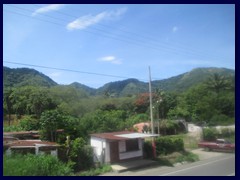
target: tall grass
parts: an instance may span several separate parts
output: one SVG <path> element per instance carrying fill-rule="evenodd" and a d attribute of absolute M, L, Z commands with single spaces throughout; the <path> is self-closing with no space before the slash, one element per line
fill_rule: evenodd
<path fill-rule="evenodd" d="M 69 168 L 69 165 L 63 163 L 58 160 L 57 158 L 50 155 L 35 155 L 29 154 L 25 155 L 15 154 L 17 155 L 13 155 L 9 156 L 5 155 L 3 157 L 3 175 L 6 176 L 67 176 L 72 175 L 72 170 L 70 166 Z"/>

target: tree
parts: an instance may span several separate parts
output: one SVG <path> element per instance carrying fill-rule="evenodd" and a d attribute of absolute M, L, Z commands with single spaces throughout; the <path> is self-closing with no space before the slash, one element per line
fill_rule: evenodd
<path fill-rule="evenodd" d="M 89 168 L 93 166 L 93 152 L 92 148 L 86 145 L 86 143 L 83 138 L 77 138 L 71 142 L 70 145 L 70 150 L 69 157 L 71 161 L 75 163 L 74 166 L 74 170 L 77 171 Z"/>
<path fill-rule="evenodd" d="M 57 135 L 56 131 L 61 124 L 62 124 L 63 120 L 63 116 L 56 110 L 50 110 L 42 113 L 40 120 L 40 128 L 42 132 L 41 133 L 42 139 L 45 139 L 54 142 L 57 140 Z"/>
<path fill-rule="evenodd" d="M 49 94 L 49 90 L 46 88 L 32 88 L 32 92 L 29 96 L 29 100 L 28 107 L 32 113 L 33 112 L 39 119 L 40 117 L 42 112 L 46 110 L 48 110 L 55 109 L 57 105 L 56 104 L 53 100 L 51 96 Z"/>
<path fill-rule="evenodd" d="M 125 111 L 120 110 L 116 110 L 106 111 L 97 109 L 95 112 L 86 114 L 82 119 L 81 117 L 80 124 L 82 128 L 83 128 L 85 132 L 85 136 L 87 136 L 91 133 L 114 132 L 113 131 L 125 130 L 125 125 L 126 115 Z"/>
<path fill-rule="evenodd" d="M 11 121 L 11 115 L 13 111 L 13 104 L 11 98 L 11 96 L 13 92 L 14 91 L 10 88 L 6 88 L 5 90 L 4 88 L 3 99 L 3 103 L 4 109 L 8 115 L 8 125 L 10 125 Z"/>
<path fill-rule="evenodd" d="M 222 75 L 215 73 L 208 79 L 208 81 L 206 83 L 207 87 L 212 90 L 216 92 L 218 95 L 221 90 L 225 90 L 229 88 L 227 87 L 229 87 L 231 82 L 230 83 L 229 79 Z"/>

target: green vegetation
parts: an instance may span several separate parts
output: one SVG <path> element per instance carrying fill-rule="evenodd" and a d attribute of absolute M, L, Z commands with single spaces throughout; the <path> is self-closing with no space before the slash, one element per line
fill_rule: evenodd
<path fill-rule="evenodd" d="M 3 175 L 6 176 L 68 176 L 73 174 L 70 166 L 59 161 L 57 158 L 50 155 L 40 155 L 36 156 L 31 154 L 23 155 L 16 154 L 16 155 L 9 156 L 5 155 L 3 157 Z"/>
<path fill-rule="evenodd" d="M 76 175 L 83 176 L 95 176 L 109 172 L 112 170 L 111 166 L 106 164 L 107 165 L 101 165 L 100 167 L 96 168 L 91 168 L 90 170 L 84 171 L 81 172 L 76 174 Z"/>
<path fill-rule="evenodd" d="M 32 69 L 23 68 L 13 69 L 3 67 L 4 90 L 3 95 L 4 131 L 40 130 L 41 134 L 41 139 L 58 142 L 62 147 L 61 161 L 71 163 L 75 172 L 85 170 L 93 167 L 92 157 L 92 153 L 87 145 L 89 141 L 89 134 L 94 133 L 109 132 L 127 130 L 133 130 L 133 125 L 137 123 L 149 121 L 149 102 L 148 83 L 142 82 L 135 79 L 129 79 L 121 81 L 109 83 L 98 89 L 94 89 L 78 83 L 73 83 L 70 85 L 59 85 L 46 76 Z M 234 124 L 235 120 L 234 114 L 235 110 L 235 75 L 233 70 L 218 68 L 198 68 L 190 72 L 174 77 L 165 80 L 152 82 L 153 98 L 153 112 L 154 120 L 159 121 L 159 127 L 155 128 L 155 133 L 159 129 L 162 136 L 185 133 L 184 124 L 179 120 L 184 120 L 202 126 L 228 125 Z M 179 152 L 184 152 L 184 148 L 192 148 L 196 147 L 196 141 L 187 137 L 181 138 L 176 137 L 174 138 L 165 137 L 156 140 L 158 155 L 165 156 L 170 153 Z M 235 141 L 235 132 L 230 132 L 224 129 L 220 135 L 206 130 L 205 135 L 208 139 L 226 136 Z M 147 141 L 145 149 L 145 157 L 151 157 L 151 145 Z M 64 129 L 64 133 L 58 134 L 56 129 Z M 68 143 L 65 141 L 68 136 Z"/>
<path fill-rule="evenodd" d="M 203 131 L 203 139 L 207 141 L 214 141 L 219 138 L 223 138 L 229 140 L 230 142 L 235 143 L 235 130 L 227 128 L 224 128 L 220 130 L 218 130 L 215 128 L 204 128 Z"/>
<path fill-rule="evenodd" d="M 176 152 L 166 155 L 162 155 L 157 158 L 157 162 L 158 161 L 160 165 L 169 166 L 175 166 L 173 165 L 177 163 L 192 162 L 199 161 L 199 159 L 198 155 L 194 154 L 190 152 L 185 151 L 183 152 Z"/>
<path fill-rule="evenodd" d="M 192 153 L 185 150 L 183 138 L 186 135 L 176 135 L 174 136 L 158 137 L 155 142 L 156 146 L 156 153 L 157 157 L 154 159 L 161 165 L 169 166 L 173 166 L 175 163 L 188 162 L 194 162 L 199 160 L 198 156 L 197 155 Z M 153 158 L 152 143 L 151 141 L 146 141 L 144 144 L 144 151 L 145 157 L 152 158 Z"/>
<path fill-rule="evenodd" d="M 175 152 L 179 152 L 184 151 L 184 143 L 182 139 L 181 138 L 177 138 L 171 137 L 165 136 L 167 137 L 160 137 L 156 138 L 156 149 L 157 155 L 164 154 L 164 155 Z"/>

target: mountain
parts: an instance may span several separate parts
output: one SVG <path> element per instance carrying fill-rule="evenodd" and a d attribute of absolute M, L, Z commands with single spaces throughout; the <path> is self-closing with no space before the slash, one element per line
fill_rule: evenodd
<path fill-rule="evenodd" d="M 137 94 L 148 91 L 148 88 L 147 83 L 142 82 L 136 79 L 128 79 L 121 81 L 117 81 L 108 83 L 101 87 L 97 89 L 97 94 L 102 94 L 109 93 L 114 96 L 127 96 Z"/>
<path fill-rule="evenodd" d="M 182 92 L 193 86 L 203 82 L 207 80 L 210 76 L 216 73 L 226 76 L 230 76 L 235 77 L 235 71 L 230 69 L 222 68 L 196 68 L 189 72 L 184 73 L 167 79 L 152 81 L 152 89 L 153 91 L 157 88 L 161 89 L 165 91 L 173 91 Z M 148 92 L 148 83 L 140 81 L 136 79 L 127 79 L 125 80 L 112 82 L 108 83 L 97 89 L 92 88 L 77 82 L 75 82 L 69 85 L 63 85 L 66 86 L 70 86 L 76 89 L 85 91 L 88 95 L 107 95 L 113 97 L 130 96 L 145 92 Z M 55 86 L 58 84 L 47 76 L 33 69 L 23 68 L 11 69 L 7 67 L 3 67 L 3 79 L 4 87 L 8 86 L 12 87 L 16 87 L 28 85 L 41 86 L 50 87 Z"/>
<path fill-rule="evenodd" d="M 207 80 L 210 76 L 216 73 L 226 76 L 235 76 L 235 71 L 230 69 L 222 68 L 196 68 L 189 72 L 184 73 L 167 79 L 161 80 L 152 81 L 152 91 L 153 91 L 158 88 L 163 90 L 166 91 L 173 91 L 182 92 L 193 86 L 203 82 Z M 148 92 L 148 83 L 143 82 L 139 81 L 136 79 L 127 79 L 127 80 L 112 82 L 106 84 L 97 90 L 98 95 L 99 94 L 103 94 L 107 92 L 115 96 L 125 96 L 137 94 L 145 92 Z"/>
<path fill-rule="evenodd" d="M 92 88 L 80 83 L 76 82 L 73 83 L 68 86 L 71 86 L 75 88 L 76 89 L 84 90 L 86 92 L 90 95 L 95 95 L 96 93 L 96 89 Z"/>
<path fill-rule="evenodd" d="M 47 76 L 33 69 L 25 68 L 20 68 L 12 69 L 7 67 L 3 67 L 3 83 L 4 87 L 17 87 L 29 85 L 34 86 L 38 86 L 51 87 L 57 85 L 57 83 Z"/>
<path fill-rule="evenodd" d="M 152 82 L 152 86 L 155 88 L 157 88 L 157 87 L 165 91 L 176 91 L 180 92 L 185 90 L 195 85 L 205 81 L 212 75 L 216 73 L 219 74 L 226 76 L 230 76 L 235 77 L 235 71 L 230 69 L 224 68 L 196 68 L 189 72 L 184 73 L 177 76 L 172 77 L 167 79 L 155 81 Z"/>

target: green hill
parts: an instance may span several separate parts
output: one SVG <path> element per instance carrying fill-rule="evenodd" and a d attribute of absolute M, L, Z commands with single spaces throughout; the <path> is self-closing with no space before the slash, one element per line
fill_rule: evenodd
<path fill-rule="evenodd" d="M 152 89 L 153 91 L 157 88 L 161 89 L 165 91 L 173 91 L 182 92 L 193 86 L 203 82 L 207 80 L 210 76 L 216 73 L 226 76 L 230 76 L 235 77 L 235 71 L 230 69 L 222 68 L 196 68 L 189 72 L 184 73 L 167 79 L 152 81 Z M 77 82 L 65 86 L 70 86 L 76 88 L 74 89 L 80 90 L 85 92 L 89 95 L 107 95 L 113 97 L 130 96 L 145 92 L 148 92 L 148 82 L 143 82 L 136 79 L 127 79 L 125 80 L 112 82 L 108 83 L 97 89 L 92 88 Z M 59 85 L 47 76 L 33 69 L 23 68 L 11 69 L 7 67 L 3 67 L 3 79 L 4 87 L 16 87 L 28 85 L 50 87 Z"/>
<path fill-rule="evenodd" d="M 96 89 L 92 88 L 80 83 L 76 82 L 73 83 L 68 86 L 74 87 L 76 89 L 84 90 L 86 92 L 90 95 L 95 95 L 96 93 Z"/>
<path fill-rule="evenodd" d="M 57 85 L 57 83 L 55 82 L 47 76 L 33 69 L 25 68 L 20 68 L 12 69 L 7 67 L 3 67 L 3 83 L 4 87 L 17 87 L 30 85 L 33 86 L 38 86 L 51 87 Z"/>
<path fill-rule="evenodd" d="M 176 76 L 166 79 L 152 82 L 152 86 L 155 88 L 157 88 L 157 87 L 166 91 L 176 91 L 180 92 L 184 91 L 193 86 L 205 81 L 212 75 L 216 73 L 222 75 L 226 76 L 230 76 L 235 77 L 235 71 L 230 69 L 222 68 L 196 68 L 189 72 Z"/>

